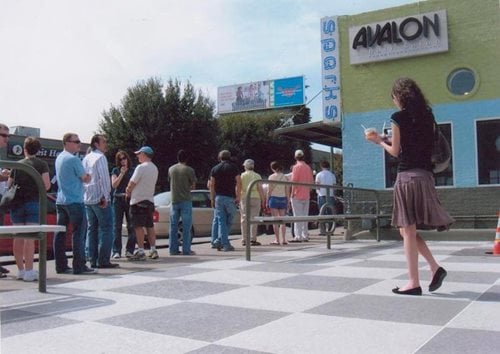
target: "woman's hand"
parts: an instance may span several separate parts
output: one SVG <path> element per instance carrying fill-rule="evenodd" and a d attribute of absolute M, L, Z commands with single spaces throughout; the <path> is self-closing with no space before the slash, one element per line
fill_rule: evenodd
<path fill-rule="evenodd" d="M 370 141 L 376 144 L 380 144 L 382 140 L 381 136 L 377 133 L 371 133 L 364 136 L 367 141 Z"/>

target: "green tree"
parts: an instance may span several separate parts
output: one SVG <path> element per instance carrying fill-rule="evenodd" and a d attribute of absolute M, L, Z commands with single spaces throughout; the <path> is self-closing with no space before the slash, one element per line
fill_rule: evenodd
<path fill-rule="evenodd" d="M 216 157 L 217 147 L 213 143 L 218 133 L 217 123 L 213 115 L 214 104 L 200 92 L 195 92 L 194 87 L 187 81 L 182 88 L 180 81 L 169 79 L 165 91 L 159 78 L 151 78 L 146 81 L 142 81 L 129 89 L 118 107 L 112 106 L 102 113 L 103 117 L 99 125 L 100 132 L 107 136 L 109 144 L 109 160 L 114 161 L 114 155 L 120 148 L 132 153 L 141 146 L 146 145 L 151 146 L 155 152 L 153 160 L 159 169 L 158 189 L 162 191 L 168 189 L 168 168 L 177 162 L 176 156 L 178 150 L 183 149 L 189 152 L 193 157 L 190 163 L 201 180 L 206 179 L 213 161 L 205 157 L 210 156 Z"/>
<path fill-rule="evenodd" d="M 310 121 L 309 113 L 309 109 L 302 106 L 288 109 L 230 114 L 222 116 L 218 120 L 220 132 L 220 148 L 230 150 L 234 159 L 240 165 L 247 157 L 256 161 L 255 171 L 266 177 L 273 172 L 269 168 L 270 163 L 275 160 L 282 162 L 286 171 L 294 162 L 294 151 L 299 148 L 304 150 L 307 161 L 311 162 L 311 157 L 310 144 L 306 142 L 300 142 L 293 140 L 274 134 L 274 130 L 282 126 L 287 123 L 302 124 Z"/>

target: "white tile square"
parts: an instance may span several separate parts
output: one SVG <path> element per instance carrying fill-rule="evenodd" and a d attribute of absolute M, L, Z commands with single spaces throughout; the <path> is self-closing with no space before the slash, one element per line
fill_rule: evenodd
<path fill-rule="evenodd" d="M 149 310 L 154 308 L 172 305 L 181 302 L 180 300 L 148 297 L 114 292 L 99 291 L 82 294 L 81 297 L 99 298 L 100 299 L 111 300 L 111 304 L 107 306 L 102 306 L 88 309 L 84 309 L 80 311 L 68 312 L 59 315 L 59 317 L 81 321 L 96 321 L 111 317 L 135 312 L 145 310 Z"/>
<path fill-rule="evenodd" d="M 228 260 L 214 261 L 202 262 L 194 264 L 189 265 L 189 267 L 199 268 L 214 269 L 235 269 L 252 265 L 261 264 L 264 262 L 247 261 L 244 259 L 230 259 Z"/>
<path fill-rule="evenodd" d="M 344 296 L 348 294 L 342 293 L 329 292 L 298 289 L 255 286 L 227 291 L 223 293 L 212 295 L 193 300 L 193 302 L 205 303 L 221 305 L 274 311 L 293 312 L 300 312 L 323 304 Z"/>
<path fill-rule="evenodd" d="M 54 288 L 60 287 L 69 288 L 74 288 L 93 291 L 106 290 L 121 287 L 159 281 L 164 281 L 165 279 L 157 277 L 137 276 L 119 275 L 114 276 L 110 276 L 101 278 L 95 278 L 67 283 L 62 284 L 54 286 Z"/>
<path fill-rule="evenodd" d="M 482 330 L 495 331 L 500 332 L 500 302 L 484 301 L 475 301 L 466 308 L 451 321 L 448 326 L 451 327 L 458 328 Z"/>
<path fill-rule="evenodd" d="M 351 266 L 348 265 L 344 266 L 340 266 L 332 267 L 314 271 L 307 273 L 307 275 L 327 276 L 338 277 L 360 278 L 375 279 L 389 279 L 394 278 L 406 273 L 406 269 L 394 268 L 381 268 L 359 267 Z"/>
<path fill-rule="evenodd" d="M 219 344 L 252 350 L 273 353 L 323 353 L 327 354 L 336 353 L 383 353 L 387 354 L 394 353 L 410 353 L 414 352 L 442 328 L 434 326 L 387 322 L 297 313 L 286 317 L 221 340 L 216 343 Z"/>
<path fill-rule="evenodd" d="M 286 273 L 269 272 L 249 271 L 230 269 L 226 270 L 220 270 L 209 272 L 189 275 L 176 278 L 182 280 L 186 280 L 205 281 L 209 282 L 230 284 L 247 285 L 257 285 L 276 280 L 278 280 L 294 276 L 294 274 Z"/>
<path fill-rule="evenodd" d="M 83 323 L 23 334 L 2 339 L 2 353 L 11 353 L 35 354 L 44 353 L 73 353 L 84 354 L 107 353 L 153 353 L 164 354 L 167 350 L 164 343 L 168 343 L 168 353 L 184 353 L 201 348 L 209 343 L 201 341 L 176 337 L 103 324 L 83 322 Z"/>

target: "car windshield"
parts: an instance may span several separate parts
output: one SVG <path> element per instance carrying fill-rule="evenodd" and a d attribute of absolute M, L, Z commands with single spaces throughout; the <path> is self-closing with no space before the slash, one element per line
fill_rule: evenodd
<path fill-rule="evenodd" d="M 154 202 L 155 206 L 161 206 L 170 205 L 171 201 L 171 193 L 169 192 L 163 192 L 165 193 L 161 193 L 154 196 Z"/>

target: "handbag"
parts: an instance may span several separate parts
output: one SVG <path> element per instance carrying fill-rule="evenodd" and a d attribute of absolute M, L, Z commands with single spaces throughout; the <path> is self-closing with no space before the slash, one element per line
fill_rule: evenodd
<path fill-rule="evenodd" d="M 19 188 L 19 187 L 15 182 L 15 170 L 14 172 L 14 179 L 12 185 L 5 191 L 0 200 L 0 209 L 6 209 L 10 208 L 11 205 L 14 199 L 15 199 L 16 193 Z"/>
<path fill-rule="evenodd" d="M 435 121 L 434 122 L 434 130 L 433 147 L 431 156 L 431 160 L 433 168 L 433 173 L 438 173 L 442 172 L 447 169 L 450 163 L 451 157 L 451 149 L 447 139 L 446 138 Z"/>

